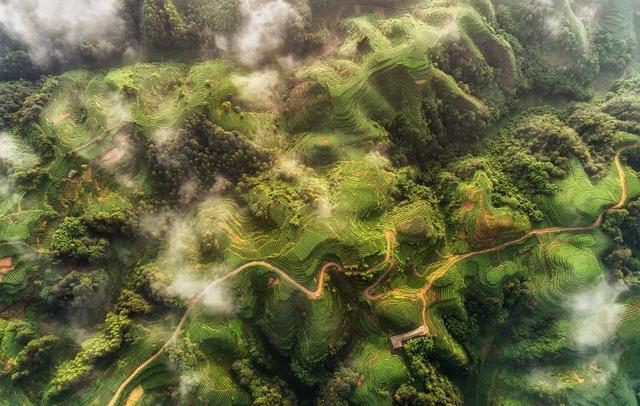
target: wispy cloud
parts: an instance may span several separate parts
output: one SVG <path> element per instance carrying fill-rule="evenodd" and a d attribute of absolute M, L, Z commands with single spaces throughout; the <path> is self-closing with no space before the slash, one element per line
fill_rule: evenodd
<path fill-rule="evenodd" d="M 624 307 L 616 303 L 617 298 L 627 289 L 622 282 L 610 283 L 603 281 L 594 287 L 585 291 L 576 294 L 570 297 L 567 304 L 570 311 L 571 317 L 573 340 L 579 350 L 586 350 L 595 349 L 606 344 L 608 340 L 615 335 L 620 319 Z"/>
<path fill-rule="evenodd" d="M 25 45 L 33 61 L 41 65 L 46 65 L 53 61 L 64 61 L 78 53 L 80 46 L 86 41 L 95 43 L 104 51 L 112 50 L 115 45 L 121 44 L 124 34 L 124 23 L 120 14 L 122 2 L 117 0 L 1 0 L 0 5 L 0 26 L 9 36 Z"/>
<path fill-rule="evenodd" d="M 291 5 L 283 0 L 262 1 L 258 0 L 240 0 L 240 9 L 243 20 L 241 28 L 232 36 L 217 35 L 215 39 L 217 48 L 233 54 L 244 64 L 250 66 L 256 66 L 264 62 L 278 52 L 284 44 L 287 31 L 294 25 L 302 22 L 302 17 Z"/>

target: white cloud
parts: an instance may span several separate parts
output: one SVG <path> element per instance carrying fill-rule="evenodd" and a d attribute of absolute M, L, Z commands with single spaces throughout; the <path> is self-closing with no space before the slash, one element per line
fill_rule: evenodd
<path fill-rule="evenodd" d="M 177 132 L 175 128 L 169 127 L 167 128 L 160 128 L 153 132 L 152 136 L 155 142 L 160 146 L 161 146 L 174 139 L 175 139 Z"/>
<path fill-rule="evenodd" d="M 238 58 L 246 65 L 253 66 L 260 64 L 268 57 L 272 55 L 280 49 L 284 43 L 287 29 L 293 25 L 302 22 L 302 17 L 294 8 L 283 0 L 262 1 L 258 0 L 241 0 L 240 7 L 243 18 L 243 26 L 230 40 L 217 36 L 216 41 L 217 46 L 223 50 L 234 48 Z"/>
<path fill-rule="evenodd" d="M 234 312 L 234 306 L 233 295 L 226 287 L 221 284 L 211 284 L 212 280 L 203 279 L 194 277 L 194 271 L 190 269 L 183 270 L 177 273 L 169 287 L 169 293 L 173 296 L 177 296 L 187 301 L 201 294 L 199 302 L 212 311 L 229 314 Z M 217 272 L 217 274 L 222 275 L 227 272 Z"/>
<path fill-rule="evenodd" d="M 37 164 L 38 160 L 37 156 L 25 146 L 20 144 L 13 136 L 6 132 L 0 132 L 0 162 L 7 165 L 12 168 L 19 169 L 33 166 Z"/>
<path fill-rule="evenodd" d="M 38 64 L 45 65 L 54 60 L 65 60 L 77 52 L 81 44 L 85 41 L 89 41 L 97 43 L 101 50 L 112 50 L 115 44 L 120 44 L 122 40 L 124 31 L 124 23 L 120 15 L 122 2 L 115 0 L 0 0 L 0 27 L 9 35 L 26 46 L 33 61 Z"/>
<path fill-rule="evenodd" d="M 161 230 L 157 235 L 165 237 L 164 248 L 158 260 L 158 265 L 168 280 L 154 285 L 154 290 L 159 294 L 169 298 L 179 298 L 188 303 L 200 294 L 199 303 L 205 306 L 208 310 L 218 313 L 230 314 L 235 311 L 234 298 L 234 292 L 222 283 L 213 283 L 231 270 L 222 264 L 202 266 L 199 262 L 199 254 L 200 246 L 198 241 L 205 226 L 189 215 L 185 218 L 149 215 L 142 218 L 143 227 Z M 215 203 L 217 198 L 213 195 L 200 206 L 205 207 Z M 223 183 L 224 179 L 219 179 L 217 183 Z"/>
<path fill-rule="evenodd" d="M 616 333 L 623 307 L 616 303 L 617 298 L 627 289 L 621 282 L 612 284 L 602 281 L 596 286 L 583 292 L 571 296 L 568 301 L 568 305 L 571 312 L 573 339 L 579 350 L 593 349 L 605 345 L 610 338 Z"/>
<path fill-rule="evenodd" d="M 280 78 L 277 71 L 269 69 L 270 70 L 256 71 L 244 76 L 239 75 L 235 75 L 232 79 L 239 92 L 238 96 L 245 104 L 254 108 L 266 110 L 271 109 L 278 101 L 278 88 L 280 84 Z"/>
<path fill-rule="evenodd" d="M 191 395 L 191 391 L 198 385 L 200 381 L 198 377 L 195 373 L 184 373 L 180 375 L 179 390 L 180 396 L 183 401 L 189 400 L 189 396 Z"/>
<path fill-rule="evenodd" d="M 0 177 L 0 196 L 3 200 L 7 199 L 13 195 L 14 191 L 13 185 L 9 180 L 2 177 Z"/>

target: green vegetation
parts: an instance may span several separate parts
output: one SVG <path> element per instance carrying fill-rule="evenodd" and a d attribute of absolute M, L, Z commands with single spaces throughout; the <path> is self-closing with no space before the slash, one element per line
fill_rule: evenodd
<path fill-rule="evenodd" d="M 100 332 L 85 341 L 82 345 L 80 350 L 72 360 L 64 362 L 56 369 L 47 392 L 47 396 L 55 397 L 68 390 L 74 385 L 76 385 L 90 373 L 95 362 L 104 357 L 112 354 L 119 349 L 123 341 L 123 337 L 131 322 L 125 316 L 109 313 L 106 318 L 104 325 Z"/>
<path fill-rule="evenodd" d="M 61 223 L 54 233 L 51 240 L 51 246 L 52 254 L 55 258 L 82 261 L 87 261 L 93 263 L 98 263 L 105 258 L 108 247 L 108 241 L 104 239 L 97 239 L 90 236 L 88 229 L 79 218 L 67 217 Z"/>
<path fill-rule="evenodd" d="M 443 0 L 364 0 L 357 5 L 337 1 L 251 0 L 115 0 L 117 16 L 94 18 L 96 31 L 105 23 L 123 28 L 118 36 L 76 41 L 74 36 L 45 31 L 47 63 L 36 55 L 37 47 L 0 20 L 0 404 L 85 405 L 217 404 L 224 405 L 440 405 L 635 404 L 640 360 L 637 322 L 640 278 L 640 111 L 639 7 L 629 0 L 603 0 L 594 14 L 591 0 Z"/>

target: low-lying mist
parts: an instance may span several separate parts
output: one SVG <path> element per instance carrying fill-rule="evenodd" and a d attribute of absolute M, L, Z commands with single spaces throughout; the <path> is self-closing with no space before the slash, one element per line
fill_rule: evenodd
<path fill-rule="evenodd" d="M 24 45 L 35 63 L 44 67 L 55 61 L 64 62 L 76 54 L 83 43 L 92 42 L 103 52 L 112 50 L 121 43 L 124 37 L 124 22 L 121 16 L 122 1 L 117 0 L 3 0 L 0 4 L 0 26 L 10 37 Z"/>

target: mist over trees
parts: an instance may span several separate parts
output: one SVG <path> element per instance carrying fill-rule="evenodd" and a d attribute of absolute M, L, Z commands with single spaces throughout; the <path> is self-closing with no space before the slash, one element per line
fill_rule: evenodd
<path fill-rule="evenodd" d="M 86 3 L 78 0 L 69 1 L 55 0 L 43 6 L 38 0 L 29 0 L 23 3 L 12 0 L 0 6 L 0 74 L 0 80 L 32 80 L 45 73 L 54 73 L 73 66 L 111 66 L 125 59 L 140 57 L 171 57 L 179 59 L 189 59 L 198 54 L 220 54 L 236 48 L 243 50 L 234 56 L 249 63 L 254 63 L 252 54 L 275 51 L 284 43 L 293 50 L 309 48 L 304 43 L 312 40 L 303 33 L 304 25 L 297 9 L 282 0 L 277 0 L 265 5 L 255 0 L 216 0 L 212 1 L 190 0 L 110 0 L 99 2 L 92 0 Z M 259 13 L 253 21 L 250 13 L 255 10 Z M 47 15 L 56 15 L 58 20 L 48 19 Z"/>
<path fill-rule="evenodd" d="M 638 363 L 608 359 L 611 348 L 636 361 L 637 291 L 640 286 L 640 157 L 630 146 L 640 140 L 640 83 L 637 32 L 622 27 L 631 17 L 619 14 L 620 29 L 593 22 L 601 18 L 588 0 L 362 0 L 362 4 L 333 0 L 0 0 L 0 398 L 14 404 L 123 403 L 140 396 L 140 404 L 367 405 L 447 405 L 503 403 L 570 404 L 583 381 L 588 395 L 595 386 L 617 396 Z M 594 322 L 580 324 L 581 342 L 572 331 L 581 304 L 590 300 L 588 286 L 601 278 L 620 282 L 597 287 L 615 292 L 596 303 L 614 315 L 599 334 L 588 334 Z M 613 365 L 601 383 L 591 375 L 601 367 L 592 356 L 602 356 Z M 533 384 L 540 368 L 556 387 Z M 625 184 L 630 199 L 617 211 Z M 581 344 L 595 337 L 598 345 L 586 350 Z"/>

